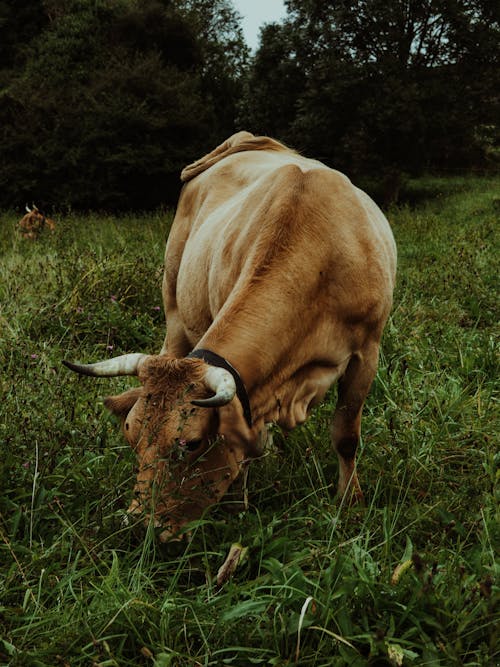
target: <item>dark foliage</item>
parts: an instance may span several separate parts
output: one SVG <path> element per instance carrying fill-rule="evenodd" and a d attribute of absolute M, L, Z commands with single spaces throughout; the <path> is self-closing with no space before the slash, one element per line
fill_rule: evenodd
<path fill-rule="evenodd" d="M 500 10 L 492 0 L 433 0 L 387 3 L 382 0 L 287 0 L 288 16 L 281 24 L 269 24 L 262 30 L 260 47 L 250 62 L 237 16 L 230 0 L 0 0 L 0 206 L 19 207 L 31 200 L 46 208 L 111 209 L 150 209 L 162 204 L 174 205 L 178 194 L 180 169 L 240 128 L 273 136 L 358 178 L 374 178 L 382 201 L 395 200 L 406 175 L 417 175 L 427 171 L 450 171 L 498 167 L 498 131 L 500 75 Z"/>
<path fill-rule="evenodd" d="M 212 13 L 209 17 L 196 2 L 151 0 L 137 3 L 126 0 L 101 0 L 91 3 L 80 0 L 51 0 L 45 3 L 30 2 L 47 22 L 44 28 L 32 29 L 29 38 L 12 57 L 14 61 L 26 53 L 21 66 L 12 69 L 0 98 L 0 144 L 3 157 L 0 167 L 1 204 L 11 206 L 33 199 L 40 203 L 81 208 L 150 208 L 177 199 L 180 168 L 233 129 L 232 122 L 240 85 L 238 75 L 247 54 L 235 16 L 225 0 L 211 1 Z M 8 10 L 3 30 L 10 35 L 16 30 L 14 1 L 4 3 Z M 217 30 L 217 21 L 224 21 L 225 31 Z M 219 107 L 225 107 L 225 114 L 219 114 Z"/>
<path fill-rule="evenodd" d="M 281 25 L 268 25 L 261 35 L 261 46 L 252 65 L 247 89 L 246 121 L 260 131 L 273 133 L 327 162 L 358 174 L 379 174 L 396 188 L 401 172 L 417 174 L 430 169 L 466 169 L 476 166 L 488 166 L 494 159 L 495 125 L 498 115 L 500 13 L 497 4 L 481 0 L 386 2 L 382 0 L 361 0 L 346 2 L 342 0 L 288 0 L 288 19 Z"/>

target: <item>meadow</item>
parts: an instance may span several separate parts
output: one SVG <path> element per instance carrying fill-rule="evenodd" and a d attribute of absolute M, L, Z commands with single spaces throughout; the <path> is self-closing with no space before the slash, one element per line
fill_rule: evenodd
<path fill-rule="evenodd" d="M 88 362 L 127 352 L 159 352 L 165 332 L 160 292 L 164 246 L 173 214 L 169 211 L 133 216 L 59 214 L 57 231 L 34 242 L 21 238 L 15 227 L 19 216 L 9 211 L 0 215 L 0 665 L 39 667 L 187 667 L 272 665 L 277 666 L 447 665 L 492 666 L 500 664 L 498 564 L 499 531 L 498 494 L 498 310 L 500 182 L 494 178 L 425 179 L 406 184 L 410 203 L 387 211 L 399 249 L 398 283 L 393 311 L 385 332 L 379 371 L 365 408 L 358 472 L 366 498 L 365 506 L 346 507 L 335 501 L 336 457 L 330 450 L 328 431 L 335 388 L 306 424 L 287 437 L 274 433 L 275 448 L 250 467 L 248 511 L 232 515 L 222 504 L 193 525 L 191 542 L 160 544 L 153 530 L 128 529 L 121 523 L 132 494 L 135 459 L 101 400 L 134 384 L 130 378 L 94 379 L 76 376 L 61 366 L 62 359 Z M 216 574 L 233 542 L 248 548 L 231 581 L 217 587 Z"/>

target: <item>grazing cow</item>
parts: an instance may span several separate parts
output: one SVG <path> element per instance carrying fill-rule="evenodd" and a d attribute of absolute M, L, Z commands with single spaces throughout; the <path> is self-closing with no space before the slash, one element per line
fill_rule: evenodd
<path fill-rule="evenodd" d="M 27 212 L 18 224 L 22 235 L 26 238 L 33 240 L 38 238 L 45 228 L 48 228 L 52 233 L 55 229 L 55 222 L 49 218 L 48 218 L 33 204 L 31 210 L 26 204 L 26 210 Z"/>
<path fill-rule="evenodd" d="M 391 307 L 396 265 L 396 248 L 388 222 L 374 202 L 343 175 L 314 160 L 308 159 L 270 138 L 239 132 L 182 172 L 183 188 L 166 249 L 163 288 L 167 333 L 160 355 L 134 353 L 92 364 L 65 364 L 78 373 L 95 376 L 136 375 L 142 385 L 105 400 L 106 406 L 121 419 L 125 437 L 137 453 L 139 469 L 130 513 L 154 519 L 164 541 L 178 532 L 186 522 L 198 518 L 208 506 L 220 500 L 251 459 L 259 455 L 268 423 L 274 422 L 287 431 L 304 422 L 310 410 L 322 400 L 331 384 L 338 380 L 338 400 L 332 423 L 332 443 L 339 460 L 338 493 L 358 500 L 363 497 L 354 466 L 363 405 L 376 371 L 381 335 Z"/>

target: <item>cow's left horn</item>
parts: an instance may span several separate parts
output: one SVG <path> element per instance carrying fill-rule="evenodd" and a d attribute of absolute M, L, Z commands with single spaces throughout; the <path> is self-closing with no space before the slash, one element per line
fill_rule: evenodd
<path fill-rule="evenodd" d="M 111 377 L 127 375 L 136 376 L 140 366 L 149 355 L 138 353 L 131 353 L 100 362 L 89 364 L 77 364 L 63 360 L 63 364 L 71 370 L 84 375 L 100 377 Z"/>
<path fill-rule="evenodd" d="M 205 375 L 204 380 L 208 387 L 216 394 L 208 399 L 200 399 L 191 401 L 194 405 L 202 407 L 219 407 L 227 404 L 232 400 L 236 392 L 236 385 L 233 376 L 226 369 L 210 366 Z"/>

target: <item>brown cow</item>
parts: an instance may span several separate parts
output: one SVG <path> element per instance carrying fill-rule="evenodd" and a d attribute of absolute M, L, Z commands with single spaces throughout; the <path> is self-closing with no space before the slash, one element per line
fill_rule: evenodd
<path fill-rule="evenodd" d="M 26 204 L 26 210 L 27 212 L 18 224 L 21 232 L 24 238 L 28 238 L 34 240 L 38 238 L 45 228 L 48 228 L 52 233 L 55 229 L 55 222 L 49 218 L 48 218 L 33 204 L 31 210 Z"/>
<path fill-rule="evenodd" d="M 96 376 L 137 375 L 142 386 L 105 400 L 106 406 L 121 419 L 125 436 L 138 455 L 139 471 L 130 513 L 150 517 L 162 528 L 161 539 L 167 539 L 221 498 L 251 459 L 259 454 L 268 423 L 274 422 L 287 431 L 304 422 L 313 406 L 318 404 L 334 381 L 338 380 L 338 401 L 332 421 L 332 442 L 339 459 L 338 494 L 363 498 L 355 468 L 355 454 L 359 438 L 362 407 L 376 372 L 381 335 L 391 307 L 396 267 L 396 250 L 389 224 L 375 203 L 339 172 L 304 157 L 272 139 L 240 132 L 182 171 L 183 189 L 166 249 L 163 291 L 168 330 L 160 355 L 131 354 L 89 365 L 64 363 L 79 373 Z"/>

